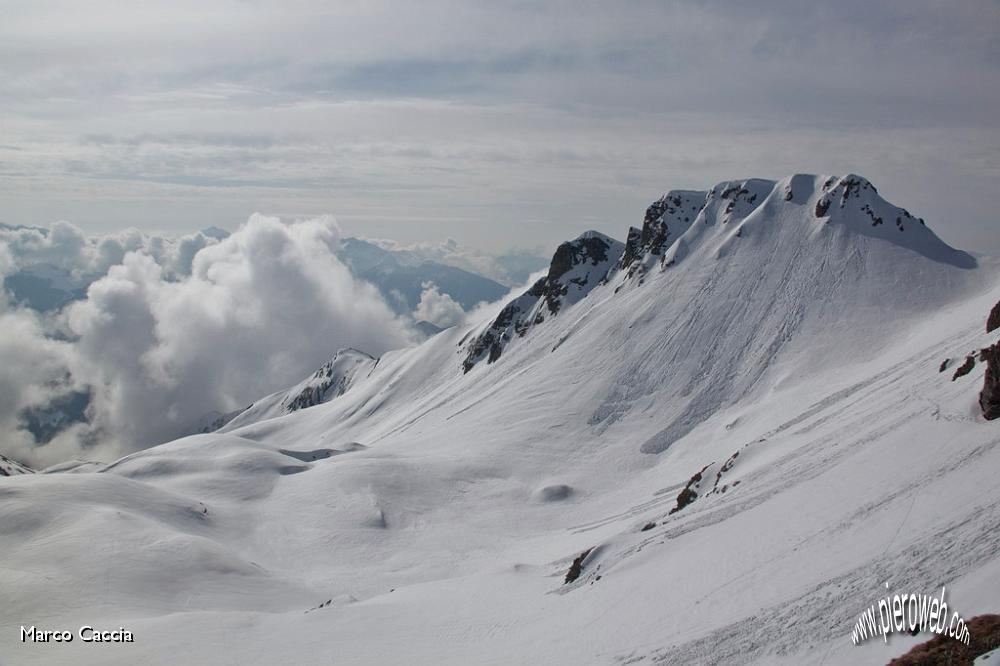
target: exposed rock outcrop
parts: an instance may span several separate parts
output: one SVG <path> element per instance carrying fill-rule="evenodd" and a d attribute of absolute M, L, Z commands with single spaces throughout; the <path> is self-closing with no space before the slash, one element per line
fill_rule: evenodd
<path fill-rule="evenodd" d="M 564 581 L 564 584 L 568 584 L 574 582 L 581 575 L 583 568 L 583 563 L 593 549 L 589 548 L 575 558 L 566 574 Z"/>
<path fill-rule="evenodd" d="M 378 363 L 377 359 L 364 352 L 349 347 L 339 351 L 317 371 L 297 384 L 259 399 L 245 409 L 223 415 L 216 414 L 194 432 L 211 432 L 219 430 L 230 430 L 287 414 L 333 400 L 348 391 L 355 380 L 368 374 Z"/>
<path fill-rule="evenodd" d="M 988 420 L 1000 418 L 1000 342 L 981 350 L 979 359 L 986 364 L 984 386 L 979 396 L 979 403 L 984 417 Z"/>
<path fill-rule="evenodd" d="M 989 333 L 996 329 L 1000 328 L 1000 301 L 992 309 L 987 320 L 986 331 Z"/>
<path fill-rule="evenodd" d="M 513 339 L 525 336 L 531 328 L 543 323 L 547 317 L 558 315 L 562 309 L 582 299 L 605 278 L 609 270 L 625 250 L 625 245 L 596 231 L 589 231 L 572 241 L 562 243 L 554 253 L 547 275 L 539 280 L 526 292 L 506 305 L 486 330 L 476 336 L 467 344 L 463 370 L 467 373 L 484 357 L 489 365 L 499 359 L 505 348 Z"/>
<path fill-rule="evenodd" d="M 352 376 L 348 371 L 353 366 L 362 362 L 375 360 L 369 354 L 353 349 L 346 349 L 338 352 L 331 360 L 326 362 L 301 388 L 297 393 L 290 395 L 283 403 L 287 412 L 291 412 L 317 405 L 343 394 L 349 386 Z"/>
<path fill-rule="evenodd" d="M 11 476 L 23 474 L 29 474 L 34 472 L 34 470 L 23 464 L 2 455 L 0 455 L 0 476 Z"/>
<path fill-rule="evenodd" d="M 952 382 L 970 373 L 974 369 L 975 363 L 975 357 L 971 355 L 966 357 L 965 362 L 960 366 L 956 370 L 952 378 Z"/>
<path fill-rule="evenodd" d="M 699 489 L 705 473 L 712 464 L 706 466 L 690 478 L 688 482 L 676 498 L 676 506 L 668 513 L 673 514 L 682 510 L 697 499 Z"/>
<path fill-rule="evenodd" d="M 959 641 L 945 635 L 939 635 L 926 642 L 919 644 L 905 654 L 890 661 L 888 666 L 934 666 L 950 664 L 972 664 L 976 657 L 1000 647 L 1000 615 L 993 614 L 976 616 L 968 620 L 967 625 L 970 636 L 970 642 L 968 646 Z"/>
<path fill-rule="evenodd" d="M 647 208 L 641 229 L 630 228 L 625 249 L 616 268 L 620 270 L 625 270 L 630 277 L 642 270 L 640 259 L 645 256 L 662 257 L 669 246 L 694 223 L 709 199 L 711 193 L 703 191 L 672 190 L 656 201 Z"/>

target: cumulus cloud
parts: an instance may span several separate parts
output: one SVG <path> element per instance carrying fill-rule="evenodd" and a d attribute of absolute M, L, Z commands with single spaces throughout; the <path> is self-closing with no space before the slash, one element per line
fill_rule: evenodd
<path fill-rule="evenodd" d="M 23 428 L 23 415 L 26 410 L 43 407 L 59 396 L 71 392 L 75 387 L 70 368 L 74 366 L 75 352 L 70 343 L 52 338 L 43 318 L 35 312 L 13 306 L 0 290 L 0 451 L 22 460 L 35 460 L 35 443 L 31 434 Z M 4 247 L 0 245 L 0 271 L 8 253 Z M 67 450 L 56 444 L 52 450 L 62 449 L 54 458 L 64 458 Z"/>
<path fill-rule="evenodd" d="M 9 268 L 25 264 L 38 263 L 48 263 L 69 270 L 81 269 L 90 262 L 87 251 L 88 241 L 80 229 L 66 221 L 57 221 L 48 229 L 33 227 L 0 227 L 0 242 L 7 247 L 10 255 L 17 262 Z"/>
<path fill-rule="evenodd" d="M 415 340 L 407 322 L 394 314 L 371 285 L 356 280 L 334 254 L 340 231 L 331 217 L 286 223 L 256 214 L 234 234 L 221 240 L 194 236 L 169 245 L 129 231 L 96 243 L 78 240 L 71 225 L 29 238 L 38 247 L 0 247 L 0 267 L 27 256 L 94 268 L 122 257 L 88 287 L 87 297 L 50 318 L 50 328 L 60 324 L 65 340 L 56 340 L 39 314 L 4 303 L 0 348 L 0 425 L 8 435 L 3 449 L 30 463 L 45 464 L 69 457 L 96 458 L 93 442 L 102 442 L 101 457 L 147 447 L 178 436 L 209 410 L 229 411 L 295 381 L 316 368 L 341 347 L 354 346 L 375 354 L 410 344 Z M 89 390 L 88 423 L 71 429 L 43 447 L 27 440 L 18 420 L 24 409 L 70 390 Z"/>
<path fill-rule="evenodd" d="M 0 278 L 21 273 L 53 280 L 52 285 L 86 294 L 69 304 L 35 311 L 13 302 L 6 290 L 0 292 L 0 452 L 40 467 L 71 458 L 106 460 L 183 435 L 208 412 L 235 410 L 312 372 L 341 347 L 354 346 L 375 354 L 415 343 L 412 321 L 425 320 L 442 327 L 487 319 L 534 281 L 534 276 L 494 303 L 483 303 L 468 313 L 436 284 L 425 282 L 416 310 L 400 317 L 371 284 L 358 280 L 336 256 L 341 232 L 331 217 L 286 222 L 256 214 L 231 236 L 214 230 L 173 239 L 132 229 L 90 238 L 70 222 L 57 222 L 50 229 L 0 226 Z M 382 246 L 478 271 L 505 270 L 499 259 L 449 241 L 402 245 L 382 240 Z M 77 405 L 75 415 L 65 418 L 63 405 Z M 48 423 L 46 434 L 39 434 L 38 423 Z"/>
<path fill-rule="evenodd" d="M 437 285 L 432 282 L 424 282 L 422 286 L 423 290 L 417 307 L 413 313 L 414 319 L 430 322 L 441 328 L 445 328 L 462 323 L 465 319 L 465 309 L 449 295 L 440 291 Z"/>
<path fill-rule="evenodd" d="M 219 238 L 201 231 L 175 239 L 143 232 L 135 228 L 130 228 L 114 233 L 89 237 L 78 227 L 67 221 L 57 221 L 49 228 L 0 226 L 0 245 L 5 246 L 12 260 L 6 274 L 41 264 L 50 265 L 69 272 L 86 285 L 90 280 L 107 273 L 111 267 L 121 264 L 128 252 L 137 252 L 149 255 L 164 268 L 167 279 L 177 279 L 190 274 L 194 255 L 202 249 L 219 242 Z"/>
<path fill-rule="evenodd" d="M 14 258 L 6 245 L 0 243 L 0 278 L 7 276 L 15 270 L 15 262 Z M 0 298 L 5 298 L 5 294 L 0 290 Z"/>

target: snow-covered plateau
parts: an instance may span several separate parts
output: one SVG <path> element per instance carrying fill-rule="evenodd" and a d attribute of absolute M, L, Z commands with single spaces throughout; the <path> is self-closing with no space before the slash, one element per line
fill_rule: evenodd
<path fill-rule="evenodd" d="M 862 177 L 796 175 L 776 182 L 756 179 L 721 183 L 709 191 L 673 191 L 656 201 L 622 243 L 592 231 L 558 247 L 546 277 L 477 324 L 448 328 L 420 345 L 374 358 L 348 349 L 296 387 L 262 399 L 210 434 L 192 435 L 101 465 L 67 463 L 35 473 L 0 457 L 0 664 L 883 664 L 930 636 L 901 634 L 853 645 L 850 634 L 858 616 L 887 592 L 937 593 L 946 585 L 948 605 L 965 618 L 1000 611 L 1000 420 L 985 420 L 979 398 L 988 364 L 978 352 L 1000 339 L 985 323 L 1000 294 L 1000 261 L 951 249 L 921 219 L 887 202 Z M 21 626 L 77 632 L 81 625 L 132 632 L 133 643 L 21 642 Z"/>

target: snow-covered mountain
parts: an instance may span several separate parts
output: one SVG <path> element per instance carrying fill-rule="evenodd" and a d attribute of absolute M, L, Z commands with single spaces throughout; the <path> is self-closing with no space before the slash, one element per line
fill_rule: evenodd
<path fill-rule="evenodd" d="M 28 474 L 33 473 L 34 470 L 20 463 L 10 459 L 0 454 L 0 476 L 10 476 L 22 474 Z"/>
<path fill-rule="evenodd" d="M 731 181 L 703 192 L 673 191 L 656 201 L 623 244 L 592 231 L 557 248 L 547 277 L 479 323 L 447 329 L 417 347 L 372 358 L 343 353 L 301 385 L 258 401 L 216 433 L 192 436 L 136 453 L 93 471 L 20 475 L 0 481 L 0 623 L 76 627 L 83 623 L 132 630 L 136 642 L 104 649 L 81 644 L 22 645 L 12 631 L 0 635 L 0 653 L 20 663 L 319 663 L 883 663 L 926 637 L 897 636 L 855 647 L 849 634 L 858 615 L 887 591 L 932 593 L 947 585 L 949 605 L 966 617 L 996 610 L 1000 592 L 1000 421 L 986 421 L 979 399 L 991 361 L 978 359 L 964 375 L 950 371 L 997 341 L 983 324 L 1000 297 L 1000 263 L 949 248 L 921 220 L 883 200 L 864 178 L 798 175 L 778 181 Z"/>
<path fill-rule="evenodd" d="M 313 374 L 291 388 L 279 391 L 256 401 L 244 409 L 227 414 L 220 414 L 198 430 L 203 433 L 214 432 L 224 427 L 232 429 L 284 415 L 327 402 L 344 394 L 357 379 L 372 371 L 378 360 L 363 352 L 349 348 L 339 351 Z"/>
<path fill-rule="evenodd" d="M 3 279 L 3 288 L 7 290 L 16 302 L 39 312 L 46 312 L 58 310 L 71 302 L 85 298 L 87 287 L 100 276 L 93 274 L 74 275 L 71 271 L 49 263 L 36 263 L 24 267 Z"/>
<path fill-rule="evenodd" d="M 417 308 L 426 285 L 433 284 L 467 310 L 482 302 L 493 302 L 508 292 L 508 288 L 489 278 L 443 263 L 421 259 L 408 252 L 387 250 L 367 241 L 355 238 L 344 238 L 338 256 L 351 270 L 354 275 L 375 285 L 380 291 L 388 304 L 401 313 L 408 313 Z"/>
<path fill-rule="evenodd" d="M 588 295 L 608 274 L 610 268 L 621 254 L 624 247 L 621 243 L 595 231 L 589 231 L 574 240 L 561 244 L 554 253 L 547 275 L 541 278 L 526 292 L 505 306 L 486 330 L 476 335 L 468 345 L 468 355 L 462 367 L 467 372 L 485 357 L 489 364 L 497 360 L 506 346 L 516 337 L 524 337 L 533 326 L 543 323 L 546 317 L 558 314 L 560 309 L 571 306 Z"/>

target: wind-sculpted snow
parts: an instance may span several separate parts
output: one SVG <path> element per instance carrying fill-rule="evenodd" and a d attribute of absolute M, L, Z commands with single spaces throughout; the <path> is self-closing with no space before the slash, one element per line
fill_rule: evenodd
<path fill-rule="evenodd" d="M 329 400 L 289 413 L 277 408 L 292 394 L 311 396 L 337 372 L 272 400 L 275 412 L 140 452 L 107 466 L 48 470 L 0 479 L 0 624 L 126 624 L 138 642 L 99 652 L 80 645 L 24 646 L 0 631 L 0 653 L 17 663 L 456 663 L 766 663 L 883 664 L 925 636 L 854 646 L 849 637 L 858 614 L 888 592 L 948 590 L 949 605 L 966 617 L 995 611 L 999 595 L 1000 430 L 979 411 L 988 364 L 980 361 L 955 382 L 941 359 L 960 359 L 996 343 L 983 320 L 1000 297 L 1000 264 L 950 249 L 917 219 L 886 202 L 859 177 L 794 176 L 780 181 L 732 180 L 704 192 L 671 193 L 657 202 L 625 245 L 592 234 L 559 249 L 546 278 L 507 305 L 503 316 L 444 330 L 419 346 L 361 361 L 342 395 L 336 381 L 318 392 Z"/>

